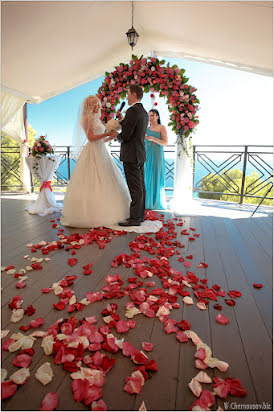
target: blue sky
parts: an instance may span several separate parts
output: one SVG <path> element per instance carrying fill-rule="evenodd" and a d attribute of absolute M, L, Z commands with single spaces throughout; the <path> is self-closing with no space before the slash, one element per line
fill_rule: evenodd
<path fill-rule="evenodd" d="M 273 145 L 273 81 L 272 77 L 263 76 L 228 68 L 182 59 L 164 58 L 166 61 L 185 69 L 185 74 L 189 79 L 188 83 L 197 88 L 197 96 L 200 101 L 200 108 L 199 112 L 200 122 L 193 137 L 193 143 L 210 145 L 219 144 L 227 145 L 246 144 L 252 145 L 261 144 Z M 71 145 L 74 128 L 80 103 L 88 94 L 96 94 L 103 81 L 104 76 L 92 81 L 39 104 L 28 105 L 28 121 L 37 133 L 37 135 L 46 134 L 51 143 L 57 145 Z M 167 126 L 169 119 L 169 114 L 164 97 L 158 100 L 162 123 Z M 148 93 L 143 100 L 144 106 L 148 111 L 151 107 L 151 100 Z M 171 130 L 168 130 L 169 143 L 174 143 L 175 137 Z"/>

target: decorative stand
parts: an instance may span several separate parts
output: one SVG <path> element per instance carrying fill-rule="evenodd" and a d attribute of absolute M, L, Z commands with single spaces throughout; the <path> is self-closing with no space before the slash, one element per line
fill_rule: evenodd
<path fill-rule="evenodd" d="M 51 180 L 55 171 L 57 170 L 61 160 L 60 156 L 48 155 L 50 156 L 42 156 L 41 158 L 37 158 L 32 156 L 26 157 L 26 162 L 32 174 L 41 184 L 40 191 L 37 200 L 30 206 L 25 209 L 31 214 L 37 214 L 43 216 L 61 210 L 61 207 L 57 206 L 55 198 L 52 192 L 51 184 Z"/>

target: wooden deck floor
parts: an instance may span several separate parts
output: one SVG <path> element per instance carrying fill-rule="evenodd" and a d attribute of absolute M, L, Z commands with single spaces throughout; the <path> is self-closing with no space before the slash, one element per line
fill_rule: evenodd
<path fill-rule="evenodd" d="M 225 401 L 230 403 L 225 408 L 219 397 L 211 410 L 216 410 L 219 405 L 228 410 L 236 410 L 238 405 L 252 405 L 247 410 L 254 410 L 254 404 L 266 405 L 259 409 L 272 410 L 272 249 L 272 213 L 268 210 L 263 215 L 258 213 L 251 220 L 248 213 L 243 215 L 234 208 L 232 220 L 229 209 L 220 214 L 220 207 L 211 203 L 211 213 L 184 217 L 184 229 L 195 228 L 200 237 L 192 242 L 180 234 L 182 227 L 176 227 L 178 240 L 186 245 L 181 251 L 182 256 L 192 254 L 191 269 L 199 278 L 207 277 L 209 286 L 217 284 L 226 291 L 240 290 L 243 297 L 237 298 L 235 307 L 227 306 L 221 297 L 217 302 L 223 305 L 222 313 L 231 321 L 226 327 L 215 322 L 215 317 L 219 312 L 213 308 L 214 302 L 210 300 L 207 311 L 200 311 L 196 306 L 196 298 L 193 306 L 183 305 L 179 296 L 180 309 L 173 309 L 171 316 L 178 321 L 185 319 L 191 323 L 191 329 L 212 348 L 213 356 L 230 363 L 226 374 L 210 368 L 208 375 L 222 378 L 229 377 L 240 379 L 248 394 L 245 398 L 228 397 Z M 28 272 L 27 287 L 17 290 L 15 277 L 2 272 L 2 330 L 10 330 L 8 338 L 22 326 L 39 317 L 45 317 L 45 323 L 39 330 L 45 330 L 58 319 L 71 317 L 66 310 L 59 312 L 51 306 L 59 300 L 53 293 L 41 294 L 41 289 L 49 286 L 70 274 L 79 275 L 73 287 L 78 300 L 84 299 L 86 291 L 99 291 L 107 274 L 120 274 L 126 286 L 128 278 L 134 276 L 134 270 L 125 267 L 111 268 L 111 260 L 120 253 L 132 253 L 128 245 L 137 235 L 132 233 L 125 236 L 116 237 L 102 250 L 96 245 L 89 245 L 77 250 L 78 265 L 71 267 L 67 264 L 69 253 L 62 249 L 50 253 L 51 262 L 43 263 L 43 270 Z M 159 319 L 136 315 L 136 328 L 120 335 L 140 350 L 142 341 L 151 342 L 155 345 L 153 351 L 147 355 L 158 362 L 159 372 L 153 372 L 139 395 L 130 395 L 123 390 L 127 376 L 131 374 L 136 366 L 120 352 L 112 356 L 116 358 L 116 364 L 106 377 L 106 382 L 103 388 L 103 398 L 109 410 L 138 410 L 143 400 L 148 410 L 187 410 L 196 399 L 188 387 L 188 383 L 198 372 L 194 363 L 195 346 L 191 342 L 179 344 L 174 334 L 167 335 Z M 58 410 L 91 410 L 82 403 L 75 402 L 72 394 L 70 373 L 65 371 L 61 365 L 56 365 L 52 356 L 46 356 L 40 346 L 42 341 L 38 338 L 34 345 L 35 352 L 30 368 L 31 376 L 27 383 L 17 390 L 14 396 L 2 402 L 2 410 L 39 410 L 41 402 L 48 392 L 57 392 L 59 396 Z M 27 263 L 23 256 L 30 253 L 25 244 L 57 240 L 57 231 L 51 227 L 50 219 L 56 219 L 60 215 L 54 214 L 43 217 L 27 214 L 24 209 L 30 201 L 19 199 L 2 199 L 2 266 L 14 265 L 17 270 L 25 267 Z M 118 313 L 124 320 L 125 304 L 130 298 L 125 296 L 121 299 L 105 299 L 85 307 L 82 311 L 71 314 L 79 319 L 97 314 L 98 324 L 103 324 L 101 312 L 110 301 L 118 303 Z M 23 294 L 23 309 L 32 304 L 37 312 L 30 317 L 26 315 L 16 324 L 10 322 L 11 312 L 8 303 L 16 294 Z M 55 376 L 49 385 L 44 386 L 33 377 L 37 369 L 43 362 L 50 362 Z M 2 368 L 8 369 L 8 377 L 18 369 L 11 364 L 18 352 L 2 351 Z M 186 269 L 174 254 L 169 260 L 171 267 L 186 274 Z M 92 276 L 82 276 L 82 266 L 93 261 Z M 84 233 L 86 230 L 65 229 L 65 233 Z M 208 269 L 196 269 L 200 261 L 208 264 Z M 254 289 L 253 282 L 264 284 L 262 289 Z M 162 287 L 160 279 L 154 275 L 156 287 Z M 203 389 L 212 390 L 212 384 L 202 384 Z M 40 257 L 41 253 L 37 252 L 33 256 Z"/>

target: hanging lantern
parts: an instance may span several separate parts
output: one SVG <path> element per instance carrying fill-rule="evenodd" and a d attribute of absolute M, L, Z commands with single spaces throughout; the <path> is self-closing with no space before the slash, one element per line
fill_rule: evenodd
<path fill-rule="evenodd" d="M 132 26 L 128 31 L 126 34 L 127 36 L 129 45 L 132 47 L 132 51 L 133 49 L 133 48 L 137 43 L 137 41 L 139 36 L 137 32 L 133 26 L 134 8 L 134 3 L 132 0 Z"/>
<path fill-rule="evenodd" d="M 133 49 L 133 48 L 137 43 L 138 38 L 139 36 L 137 32 L 136 31 L 132 25 L 132 28 L 128 30 L 128 32 L 126 33 L 128 40 L 129 45 L 132 47 L 132 51 Z"/>

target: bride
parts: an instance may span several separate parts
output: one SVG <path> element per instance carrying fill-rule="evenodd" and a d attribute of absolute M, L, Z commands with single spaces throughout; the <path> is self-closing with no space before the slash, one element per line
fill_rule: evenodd
<path fill-rule="evenodd" d="M 101 104 L 99 99 L 95 96 L 91 95 L 84 99 L 81 109 L 78 128 L 78 145 L 82 139 L 79 139 L 81 135 L 89 140 L 84 147 L 79 157 L 72 174 L 65 196 L 63 206 L 63 214 L 60 222 L 65 226 L 84 228 L 112 225 L 120 221 L 126 220 L 129 216 L 129 209 L 131 200 L 128 188 L 118 167 L 112 159 L 105 146 L 104 139 L 108 136 L 112 136 L 112 132 L 104 133 L 105 128 L 100 120 L 101 114 Z"/>

